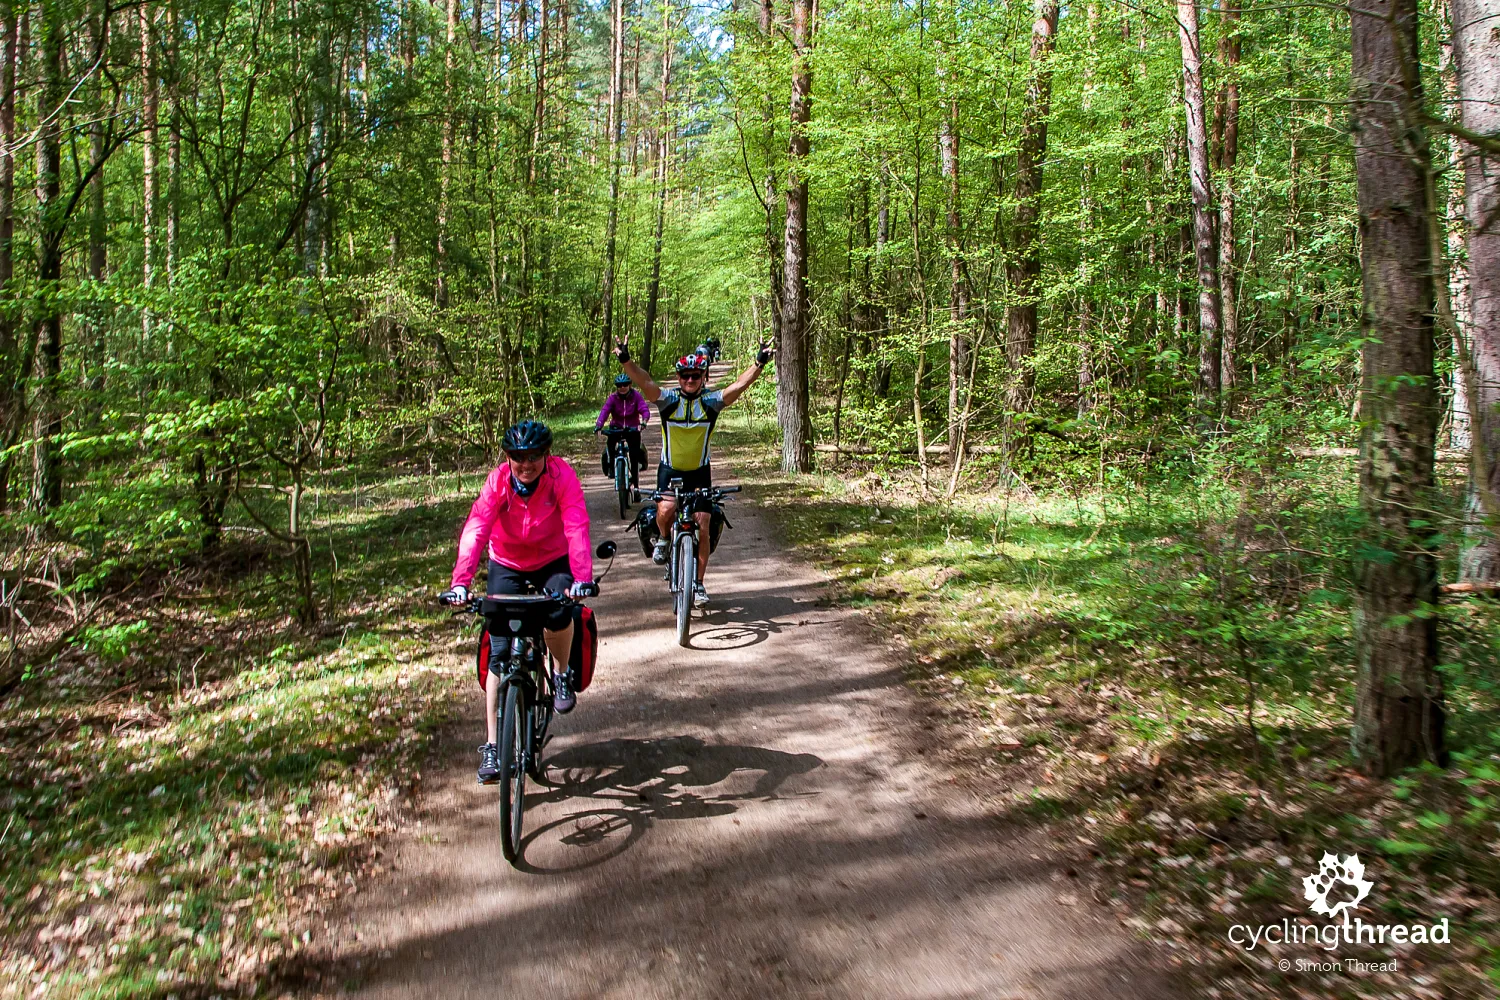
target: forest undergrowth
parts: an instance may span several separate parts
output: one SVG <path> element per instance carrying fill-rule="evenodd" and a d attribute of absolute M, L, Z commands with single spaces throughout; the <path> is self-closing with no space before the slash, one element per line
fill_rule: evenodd
<path fill-rule="evenodd" d="M 213 561 L 137 556 L 76 595 L 97 605 L 82 627 L 51 626 L 62 638 L 55 655 L 32 667 L 0 704 L 0 899 L 0 997 L 173 997 L 273 994 L 319 965 L 301 961 L 326 933 L 329 908 L 388 867 L 381 838 L 407 819 L 436 730 L 469 691 L 465 669 L 474 634 L 434 604 L 432 597 L 449 578 L 453 536 L 487 471 L 468 461 L 461 472 L 387 454 L 379 462 L 329 473 L 315 491 L 317 589 L 324 611 L 321 624 L 308 630 L 286 613 L 296 602 L 292 568 L 275 543 L 246 529 Z M 554 422 L 564 443 L 586 439 L 586 414 Z M 64 586 L 89 570 L 64 558 L 55 567 Z"/>
<path fill-rule="evenodd" d="M 829 572 L 841 601 L 877 612 L 869 617 L 905 660 L 930 712 L 923 729 L 962 736 L 945 751 L 975 789 L 1015 823 L 1051 825 L 1072 862 L 1056 901 L 1069 906 L 1091 897 L 1181 968 L 1206 996 L 1490 997 L 1500 982 L 1500 755 L 1500 720 L 1495 693 L 1497 609 L 1487 601 L 1459 600 L 1440 611 L 1453 766 L 1414 771 L 1389 783 L 1369 781 L 1352 763 L 1348 738 L 1355 678 L 1348 574 L 1357 521 L 1347 458 L 1305 459 L 1266 476 L 1228 467 L 1167 483 L 1120 467 L 1114 481 L 982 492 L 921 501 L 917 470 L 848 459 L 817 476 L 783 478 L 764 444 L 771 430 L 731 420 L 724 435 L 757 500 L 776 511 L 792 542 Z M 1335 956 L 1312 944 L 1240 949 L 1226 940 L 1231 926 L 1312 921 L 1301 883 L 1327 852 L 1359 855 L 1375 888 L 1361 912 L 1365 922 L 1450 922 L 1450 945 L 1342 946 Z M 1383 969 L 1327 968 L 1330 958 L 1397 964 Z"/>

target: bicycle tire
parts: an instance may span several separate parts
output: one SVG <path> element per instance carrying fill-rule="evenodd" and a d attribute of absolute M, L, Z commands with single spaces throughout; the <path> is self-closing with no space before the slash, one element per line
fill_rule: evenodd
<path fill-rule="evenodd" d="M 676 564 L 678 597 L 676 609 L 677 619 L 677 640 L 679 645 L 685 647 L 689 646 L 689 626 L 696 566 L 696 558 L 692 533 L 683 533 L 679 538 Z"/>
<path fill-rule="evenodd" d="M 524 819 L 524 795 L 526 775 L 524 756 L 528 740 L 529 712 L 523 703 L 524 693 L 520 685 L 513 683 L 507 685 L 505 689 L 498 750 L 500 757 L 500 797 L 499 812 L 502 853 L 506 860 L 514 865 L 518 858 Z"/>
<path fill-rule="evenodd" d="M 630 497 L 630 487 L 629 474 L 624 463 L 617 457 L 615 467 L 615 485 L 618 498 L 619 510 L 619 516 L 623 519 L 628 516 Z"/>

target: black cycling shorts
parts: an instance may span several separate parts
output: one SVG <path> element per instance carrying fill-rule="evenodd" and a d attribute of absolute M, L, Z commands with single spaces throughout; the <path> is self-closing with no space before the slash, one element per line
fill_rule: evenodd
<path fill-rule="evenodd" d="M 488 562 L 487 594 L 491 596 L 523 594 L 532 592 L 567 593 L 574 582 L 568 557 L 563 556 L 539 568 L 532 570 L 520 570 L 504 566 L 492 560 Z M 572 609 L 564 607 L 550 613 L 543 623 L 545 628 L 556 631 L 566 628 L 572 620 Z"/>
<path fill-rule="evenodd" d="M 678 478 L 683 479 L 683 489 L 690 490 L 707 488 L 712 485 L 711 465 L 704 465 L 697 469 L 689 471 L 676 470 L 661 463 L 658 468 L 657 479 L 657 490 L 662 491 L 668 490 L 671 479 Z"/>

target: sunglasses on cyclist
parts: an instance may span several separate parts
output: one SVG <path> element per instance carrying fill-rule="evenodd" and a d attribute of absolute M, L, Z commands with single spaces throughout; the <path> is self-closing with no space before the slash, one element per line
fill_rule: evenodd
<path fill-rule="evenodd" d="M 519 464 L 529 463 L 543 460 L 546 456 L 547 452 L 540 450 L 528 450 L 524 451 L 516 451 L 506 452 L 508 459 Z"/>
<path fill-rule="evenodd" d="M 704 377 L 702 373 L 694 372 L 681 372 L 677 374 L 679 378 L 686 381 L 693 381 L 700 380 Z"/>

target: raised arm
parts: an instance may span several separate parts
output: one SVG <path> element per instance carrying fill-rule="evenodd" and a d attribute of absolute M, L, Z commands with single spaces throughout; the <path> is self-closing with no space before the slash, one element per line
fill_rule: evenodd
<path fill-rule="evenodd" d="M 755 382 L 774 353 L 766 342 L 762 342 L 755 361 L 737 380 L 722 391 L 722 397 L 725 406 L 731 405 Z"/>
<path fill-rule="evenodd" d="M 616 342 L 615 353 L 624 371 L 632 380 L 647 402 L 654 402 L 660 397 L 662 390 L 647 372 L 630 358 L 628 347 L 624 339 Z"/>

